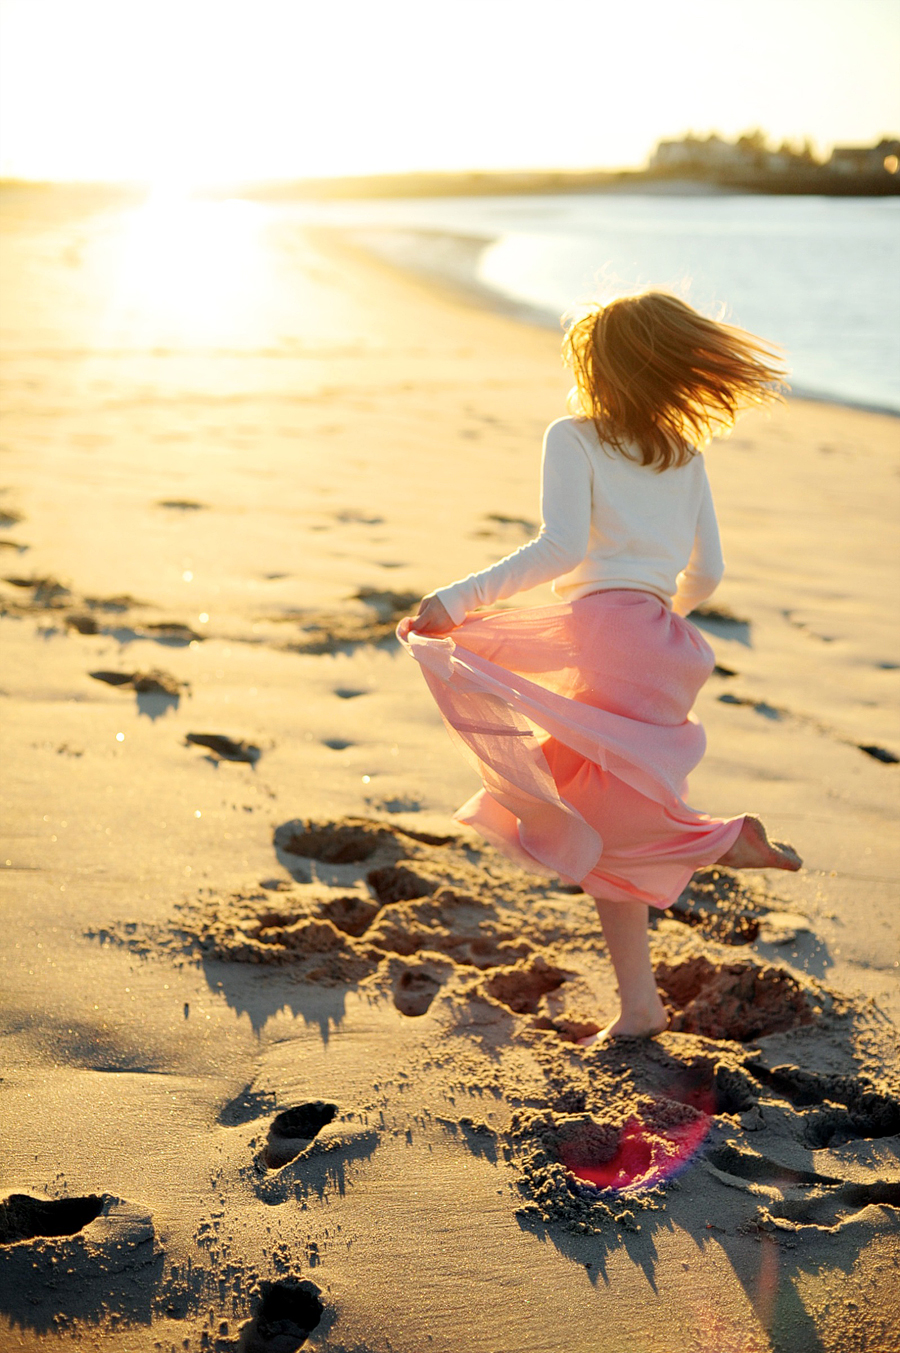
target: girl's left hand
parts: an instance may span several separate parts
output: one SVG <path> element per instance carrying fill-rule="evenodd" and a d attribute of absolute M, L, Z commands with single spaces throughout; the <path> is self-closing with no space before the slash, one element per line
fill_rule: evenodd
<path fill-rule="evenodd" d="M 455 625 L 439 598 L 433 594 L 424 598 L 420 604 L 419 609 L 410 626 L 413 631 L 420 634 L 432 634 L 436 635 L 447 633 L 454 629 Z"/>

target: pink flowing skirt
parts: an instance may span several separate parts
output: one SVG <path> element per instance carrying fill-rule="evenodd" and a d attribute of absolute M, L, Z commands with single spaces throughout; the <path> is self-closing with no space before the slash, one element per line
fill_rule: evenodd
<path fill-rule="evenodd" d="M 715 862 L 736 840 L 744 818 L 721 820 L 696 812 L 684 802 L 687 775 L 702 760 L 706 735 L 690 710 L 715 661 L 712 651 L 697 629 L 648 592 L 600 591 L 570 604 L 476 614 L 442 637 L 418 635 L 403 620 L 397 636 L 419 664 L 451 736 L 478 770 L 484 787 L 454 815 L 522 866 L 579 884 L 590 895 L 611 900 L 632 900 L 663 909 L 675 900 L 697 868 Z"/>

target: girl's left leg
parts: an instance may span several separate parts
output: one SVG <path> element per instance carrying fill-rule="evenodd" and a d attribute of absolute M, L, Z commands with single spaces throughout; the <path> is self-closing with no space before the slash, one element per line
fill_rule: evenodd
<path fill-rule="evenodd" d="M 668 1017 L 658 992 L 649 954 L 648 907 L 643 904 L 594 898 L 617 980 L 621 1007 L 619 1016 L 596 1036 L 597 1040 L 609 1035 L 650 1036 L 667 1028 Z"/>

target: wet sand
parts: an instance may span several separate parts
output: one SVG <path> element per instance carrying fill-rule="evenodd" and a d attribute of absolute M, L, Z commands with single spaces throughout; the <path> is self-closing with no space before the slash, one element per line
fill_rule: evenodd
<path fill-rule="evenodd" d="M 709 457 L 729 572 L 701 623 L 719 663 L 698 704 L 710 751 L 692 781 L 691 801 L 721 816 L 754 810 L 806 857 L 801 875 L 704 871 L 653 931 L 653 954 L 672 1027 L 654 1041 L 578 1047 L 615 1009 L 615 984 L 588 898 L 517 870 L 450 819 L 475 785 L 450 745 L 419 673 L 392 638 L 394 623 L 423 594 L 527 540 L 535 519 L 541 431 L 565 406 L 557 339 L 407 278 L 329 236 L 269 227 L 250 277 L 257 310 L 220 309 L 214 334 L 204 320 L 202 253 L 168 298 L 126 261 L 144 226 L 127 205 L 20 191 L 5 211 L 0 566 L 5 849 L 0 1022 L 3 1031 L 0 1328 L 9 1349 L 322 1349 L 324 1353 L 582 1353 L 900 1349 L 900 1306 L 894 1293 L 900 1184 L 898 924 L 896 546 L 898 419 L 796 400 L 746 422 Z"/>

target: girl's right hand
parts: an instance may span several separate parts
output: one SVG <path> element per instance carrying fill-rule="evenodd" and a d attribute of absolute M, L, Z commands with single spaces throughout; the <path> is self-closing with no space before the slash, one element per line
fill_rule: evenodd
<path fill-rule="evenodd" d="M 410 629 L 416 633 L 438 635 L 447 633 L 456 627 L 443 604 L 436 595 L 428 595 L 421 601 L 418 612 L 410 624 Z"/>

